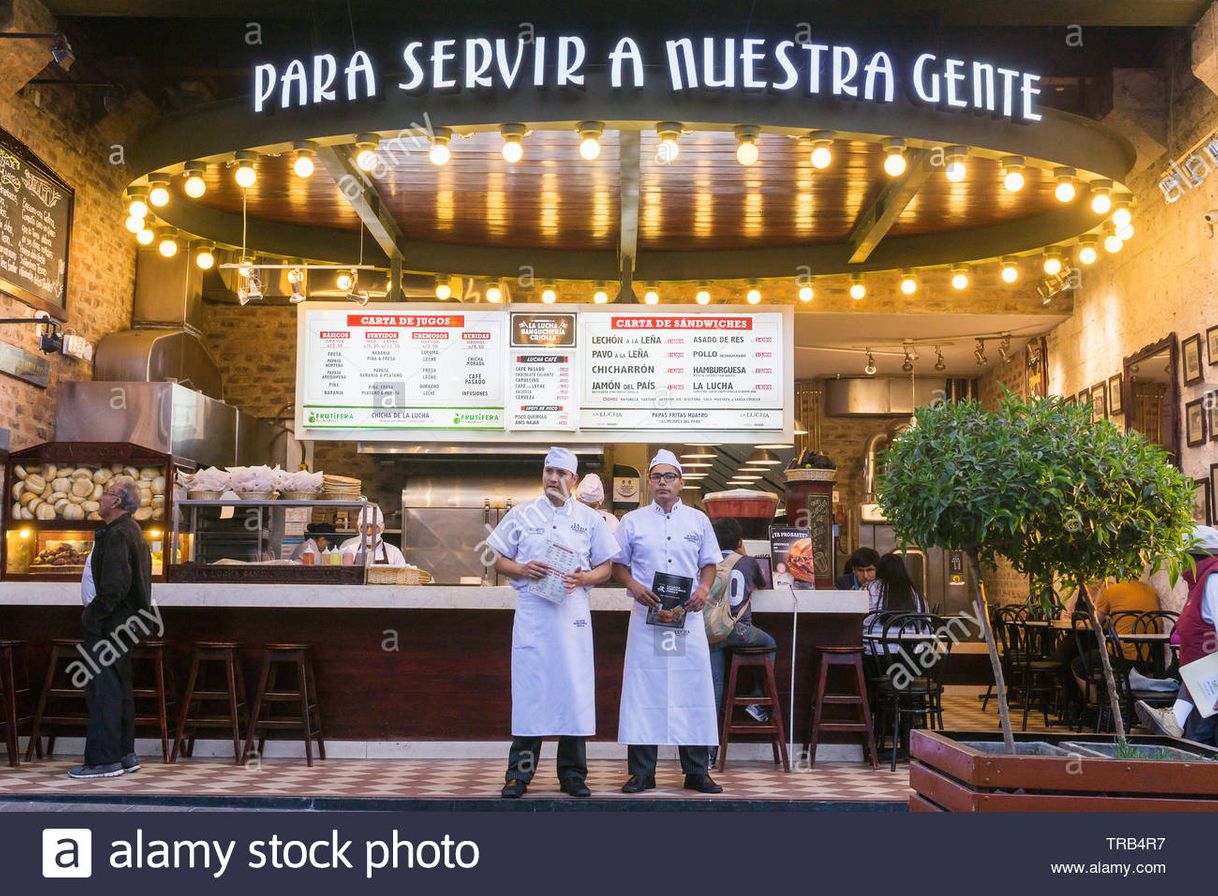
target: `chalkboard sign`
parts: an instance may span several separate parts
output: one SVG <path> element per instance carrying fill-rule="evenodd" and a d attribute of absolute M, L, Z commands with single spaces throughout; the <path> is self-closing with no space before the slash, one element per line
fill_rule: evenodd
<path fill-rule="evenodd" d="M 0 290 L 36 307 L 62 318 L 65 308 L 69 241 L 71 225 L 74 191 L 10 134 L 0 128 Z"/>

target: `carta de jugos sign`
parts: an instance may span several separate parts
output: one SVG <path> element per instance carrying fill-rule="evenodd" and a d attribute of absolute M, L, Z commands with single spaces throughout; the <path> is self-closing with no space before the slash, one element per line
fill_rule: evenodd
<path fill-rule="evenodd" d="M 988 62 L 960 59 L 924 51 L 902 66 L 886 51 L 862 51 L 849 45 L 733 37 L 675 38 L 664 41 L 656 59 L 649 59 L 636 40 L 622 36 L 595 65 L 607 71 L 609 88 L 620 90 L 644 88 L 646 76 L 661 77 L 673 92 L 724 90 L 793 92 L 883 103 L 892 103 L 899 88 L 917 103 L 989 114 L 1018 121 L 1039 121 L 1042 117 L 1036 108 L 1040 76 Z M 473 37 L 461 39 L 409 40 L 394 68 L 405 67 L 387 83 L 368 53 L 360 50 L 341 60 L 333 54 L 318 54 L 309 59 L 294 59 L 281 67 L 266 62 L 254 68 L 253 100 L 255 112 L 377 98 L 389 89 L 411 93 L 584 87 L 592 52 L 582 37 L 571 35 L 532 35 L 529 39 Z"/>

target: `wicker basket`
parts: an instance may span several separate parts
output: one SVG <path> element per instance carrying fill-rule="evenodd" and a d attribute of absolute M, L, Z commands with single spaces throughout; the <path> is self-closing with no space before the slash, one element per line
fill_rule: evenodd
<path fill-rule="evenodd" d="M 186 497 L 190 500 L 219 500 L 222 496 L 223 492 L 219 491 L 205 490 L 189 490 Z"/>
<path fill-rule="evenodd" d="M 370 565 L 367 570 L 367 582 L 371 585 L 396 585 L 413 586 L 431 583 L 431 575 L 425 571 L 414 567 L 399 567 L 380 565 Z"/>
<path fill-rule="evenodd" d="M 288 500 L 303 500 L 308 501 L 321 499 L 321 491 L 315 491 L 301 492 L 297 491 L 284 491 L 280 493 L 280 498 Z"/>
<path fill-rule="evenodd" d="M 241 490 L 243 491 L 235 491 L 239 499 L 249 501 L 266 501 L 272 499 L 274 491 L 255 491 Z"/>

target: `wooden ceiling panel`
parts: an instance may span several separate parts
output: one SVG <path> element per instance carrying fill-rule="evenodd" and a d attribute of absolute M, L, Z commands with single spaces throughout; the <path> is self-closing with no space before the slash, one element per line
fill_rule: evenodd
<path fill-rule="evenodd" d="M 1004 187 L 1001 163 L 993 159 L 971 157 L 966 160 L 966 176 L 961 182 L 948 181 L 942 169 L 936 170 L 924 183 L 889 232 L 889 236 L 919 235 L 957 229 L 987 226 L 1041 213 L 1060 207 L 1054 195 L 1055 183 L 1051 174 L 1031 167 L 1024 169 L 1025 185 L 1020 191 L 1012 193 Z"/>

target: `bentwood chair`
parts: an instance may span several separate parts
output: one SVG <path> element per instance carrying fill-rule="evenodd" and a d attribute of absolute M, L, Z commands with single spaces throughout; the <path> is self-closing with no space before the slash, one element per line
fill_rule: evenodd
<path fill-rule="evenodd" d="M 895 771 L 902 730 L 908 731 L 912 726 L 943 729 L 942 703 L 943 681 L 953 641 L 942 635 L 943 622 L 940 617 L 929 614 L 892 614 L 883 621 L 883 629 L 875 643 L 875 659 L 882 671 L 875 705 L 881 730 L 891 716 L 892 734 L 891 770 Z"/>

